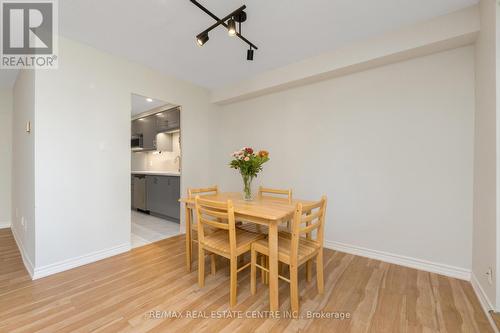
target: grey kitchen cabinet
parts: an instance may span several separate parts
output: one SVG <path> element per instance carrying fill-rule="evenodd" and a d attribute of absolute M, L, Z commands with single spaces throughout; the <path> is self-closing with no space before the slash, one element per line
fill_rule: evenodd
<path fill-rule="evenodd" d="M 142 148 L 137 150 L 151 151 L 152 150 L 158 150 L 157 136 L 159 133 L 172 132 L 180 129 L 180 110 L 178 109 L 169 110 L 143 117 L 138 119 L 132 120 L 131 131 L 132 138 L 133 137 L 141 136 L 142 140 Z M 170 151 L 173 149 L 168 146 L 159 150 Z M 164 140 L 163 143 L 169 143 Z"/>
<path fill-rule="evenodd" d="M 157 135 L 156 126 L 156 118 L 148 116 L 138 119 L 132 121 L 132 125 L 131 132 L 132 136 L 142 135 L 143 143 L 142 150 L 156 150 L 156 133 Z"/>
<path fill-rule="evenodd" d="M 141 175 L 135 175 L 131 178 L 133 179 L 132 188 L 132 205 L 134 209 L 146 210 L 147 203 L 146 198 L 146 180 L 145 176 Z"/>
<path fill-rule="evenodd" d="M 160 113 L 156 115 L 156 129 L 158 133 L 160 133 L 168 131 L 172 131 L 176 130 L 180 128 L 180 111 L 177 107 L 177 109 L 165 111 Z"/>
<path fill-rule="evenodd" d="M 163 216 L 171 218 L 177 221 L 180 219 L 180 204 L 178 201 L 180 197 L 180 178 L 173 176 L 148 176 L 146 178 L 147 200 L 147 210 L 149 210 L 150 214 Z"/>
<path fill-rule="evenodd" d="M 143 122 L 142 123 L 143 133 L 143 141 L 144 147 L 143 145 L 144 150 L 155 150 L 156 148 L 156 126 L 155 119 L 151 117 L 146 117 L 139 121 Z"/>
<path fill-rule="evenodd" d="M 131 132 L 132 136 L 138 136 L 138 135 L 142 134 L 141 121 L 140 121 L 137 119 L 133 120 L 132 121 L 131 128 Z"/>

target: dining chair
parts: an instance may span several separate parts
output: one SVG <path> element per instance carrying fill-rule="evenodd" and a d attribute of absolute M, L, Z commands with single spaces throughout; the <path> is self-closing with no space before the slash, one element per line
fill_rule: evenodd
<path fill-rule="evenodd" d="M 292 189 L 280 189 L 270 188 L 259 186 L 259 189 L 257 197 L 259 199 L 273 199 L 271 198 L 282 199 L 291 204 L 292 202 Z M 245 221 L 239 221 L 237 227 L 247 231 L 258 233 L 267 234 L 268 232 L 267 227 L 255 224 L 256 223 L 245 223 Z M 286 221 L 286 226 L 279 226 L 279 231 L 289 231 L 290 227 L 290 222 Z M 268 275 L 263 271 L 261 271 L 261 278 L 263 283 L 268 283 Z M 267 258 L 261 256 L 261 265 L 268 267 Z M 284 270 L 280 264 L 280 271 Z"/>
<path fill-rule="evenodd" d="M 232 201 L 221 202 L 204 199 L 196 195 L 195 204 L 197 214 L 198 234 L 198 268 L 199 286 L 204 288 L 205 278 L 205 250 L 229 259 L 230 263 L 230 307 L 235 306 L 237 302 L 237 274 L 244 269 L 250 267 L 250 262 L 238 268 L 238 256 L 250 252 L 252 243 L 261 239 L 265 239 L 264 235 L 249 232 L 235 228 L 235 222 L 234 209 Z M 205 234 L 205 226 L 218 230 L 209 234 Z"/>
<path fill-rule="evenodd" d="M 278 277 L 290 284 L 290 295 L 292 311 L 298 312 L 299 308 L 298 273 L 298 268 L 303 264 L 316 259 L 316 266 L 317 288 L 319 294 L 324 293 L 323 266 L 323 248 L 325 216 L 327 199 L 324 195 L 320 201 L 306 205 L 301 203 L 297 203 L 291 227 L 291 237 L 284 236 L 280 233 L 278 239 L 278 261 L 289 266 L 289 279 L 279 274 Z M 256 269 L 259 268 L 263 271 L 269 272 L 269 269 L 265 266 L 257 264 L 257 254 L 269 257 L 269 250 L 267 240 L 260 240 L 252 243 L 251 254 L 251 293 L 256 294 Z M 315 239 L 311 236 L 315 230 Z"/>
<path fill-rule="evenodd" d="M 266 197 L 271 198 L 283 198 L 287 199 L 290 204 L 292 200 L 292 190 L 290 189 L 280 189 L 266 188 L 261 186 L 259 187 L 258 196 L 260 198 Z"/>
<path fill-rule="evenodd" d="M 216 195 L 219 193 L 218 186 L 214 185 L 215 186 L 204 188 L 188 188 L 188 198 L 191 199 L 195 198 L 196 195 L 204 196 L 209 195 Z M 211 254 L 211 274 L 215 276 L 216 270 L 216 259 L 215 254 Z M 197 223 L 191 223 L 191 230 L 195 231 L 190 233 L 192 235 L 197 234 Z M 193 244 L 198 242 L 198 240 L 191 236 L 191 254 L 192 252 Z M 191 221 L 194 221 L 192 214 L 193 214 L 192 210 L 188 211 L 191 215 Z"/>

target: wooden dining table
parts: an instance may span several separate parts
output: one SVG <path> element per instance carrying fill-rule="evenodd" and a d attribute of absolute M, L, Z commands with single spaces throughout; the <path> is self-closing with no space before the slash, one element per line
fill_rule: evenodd
<path fill-rule="evenodd" d="M 232 200 L 234 207 L 236 221 L 237 220 L 268 226 L 269 261 L 269 297 L 270 311 L 277 311 L 279 308 L 278 291 L 278 225 L 288 221 L 292 218 L 297 203 L 310 204 L 312 201 L 300 200 L 292 200 L 268 197 L 258 197 L 251 201 L 243 200 L 241 193 L 225 192 L 219 192 L 218 194 L 212 195 L 204 195 L 203 198 L 216 201 L 223 201 Z M 180 202 L 185 204 L 186 236 L 186 262 L 187 270 L 191 272 L 192 250 L 192 229 L 194 204 L 194 198 L 186 198 L 180 198 Z"/>

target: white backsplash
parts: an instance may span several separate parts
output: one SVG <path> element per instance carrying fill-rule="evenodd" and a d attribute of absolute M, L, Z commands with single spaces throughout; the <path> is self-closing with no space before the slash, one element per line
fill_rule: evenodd
<path fill-rule="evenodd" d="M 132 152 L 131 157 L 131 165 L 132 171 L 152 171 L 175 172 L 179 172 L 179 166 L 180 160 L 175 158 L 180 155 L 180 141 L 179 143 L 180 133 L 171 134 L 173 140 L 172 144 L 173 152 L 166 151 L 158 152 L 160 151 L 150 152 Z M 162 146 L 161 141 L 167 139 L 168 134 L 158 134 L 157 139 L 159 148 Z"/>

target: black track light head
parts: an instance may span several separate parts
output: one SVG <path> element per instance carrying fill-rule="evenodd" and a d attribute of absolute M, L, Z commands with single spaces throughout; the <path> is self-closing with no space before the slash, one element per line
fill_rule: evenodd
<path fill-rule="evenodd" d="M 254 55 L 254 50 L 250 47 L 251 48 L 247 50 L 247 60 L 249 61 L 253 61 Z"/>
<path fill-rule="evenodd" d="M 236 34 L 236 23 L 234 19 L 232 18 L 227 21 L 228 31 L 229 36 L 235 36 Z"/>
<path fill-rule="evenodd" d="M 206 43 L 209 39 L 208 33 L 203 33 L 201 34 L 200 34 L 196 37 L 197 45 L 201 47 L 202 46 Z"/>

